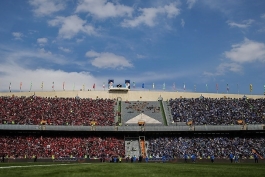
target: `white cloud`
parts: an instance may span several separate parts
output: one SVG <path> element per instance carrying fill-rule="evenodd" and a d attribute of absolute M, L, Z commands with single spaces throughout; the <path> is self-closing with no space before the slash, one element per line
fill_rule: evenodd
<path fill-rule="evenodd" d="M 39 38 L 38 37 L 37 42 L 40 46 L 44 46 L 48 41 L 48 39 L 46 38 Z"/>
<path fill-rule="evenodd" d="M 82 38 L 76 39 L 76 42 L 79 43 L 83 42 L 85 38 L 84 37 Z"/>
<path fill-rule="evenodd" d="M 50 15 L 54 13 L 62 10 L 65 9 L 65 5 L 63 0 L 29 0 L 29 4 L 34 7 L 33 11 L 35 15 L 40 16 L 45 16 Z"/>
<path fill-rule="evenodd" d="M 184 19 L 181 19 L 181 26 L 184 27 L 185 26 L 185 22 Z"/>
<path fill-rule="evenodd" d="M 232 49 L 229 51 L 224 52 L 224 56 L 226 57 L 226 62 L 221 62 L 223 63 L 219 64 L 215 71 L 216 72 L 211 72 L 205 71 L 203 74 L 207 76 L 214 76 L 223 75 L 229 71 L 237 73 L 239 73 L 243 72 L 243 64 L 246 63 L 257 61 L 265 62 L 265 44 L 263 43 L 258 42 L 249 40 L 250 39 L 245 38 L 244 41 L 238 44 L 232 45 Z"/>
<path fill-rule="evenodd" d="M 22 82 L 22 86 L 21 91 L 29 92 L 32 82 L 32 92 L 37 91 L 42 91 L 41 85 L 43 81 L 43 91 L 52 91 L 52 82 L 54 82 L 54 87 L 55 91 L 63 91 L 63 82 L 65 82 L 65 90 L 74 90 L 72 89 L 78 90 L 83 88 L 83 84 L 85 85 L 85 89 L 91 89 L 95 82 L 97 87 L 101 82 L 88 72 L 67 72 L 60 70 L 46 69 L 40 68 L 42 69 L 28 69 L 17 65 L 3 64 L 5 65 L 0 65 L 0 69 L 3 74 L 1 77 L 1 81 L 0 90 L 7 91 L 9 87 L 10 81 L 12 85 L 11 90 L 14 91 L 19 91 L 20 87 L 20 82 Z"/>
<path fill-rule="evenodd" d="M 146 56 L 138 54 L 137 53 L 137 58 L 140 59 L 146 58 Z"/>
<path fill-rule="evenodd" d="M 21 65 L 32 65 L 32 63 L 37 63 L 41 68 L 43 63 L 57 64 L 62 65 L 68 64 L 70 61 L 65 58 L 64 56 L 58 55 L 44 49 L 45 48 L 40 48 L 36 50 L 30 50 L 22 48 L 22 49 L 17 47 L 17 48 L 2 46 L 0 44 L 0 55 L 2 56 L 0 60 L 0 65 L 2 65 L 4 63 L 10 63 L 11 65 L 15 63 L 19 63 Z"/>
<path fill-rule="evenodd" d="M 123 27 L 136 27 L 142 24 L 144 24 L 150 27 L 152 27 L 156 25 L 156 20 L 158 15 L 161 14 L 165 14 L 168 18 L 172 18 L 180 14 L 180 8 L 179 10 L 176 6 L 178 5 L 176 3 L 172 3 L 168 5 L 163 6 L 165 7 L 149 8 L 140 8 L 139 11 L 141 14 L 140 16 L 136 17 L 133 19 L 125 19 L 122 24 Z"/>
<path fill-rule="evenodd" d="M 243 1 L 220 0 L 200 0 L 200 3 L 215 11 L 219 11 L 228 16 L 234 17 L 234 13 L 235 9 L 240 8 L 243 3 L 242 3 Z"/>
<path fill-rule="evenodd" d="M 191 9 L 197 1 L 198 0 L 187 0 L 188 9 Z"/>
<path fill-rule="evenodd" d="M 237 23 L 229 21 L 227 21 L 228 25 L 232 27 L 245 28 L 249 27 L 254 21 L 253 19 L 247 19 L 249 20 L 245 20 L 241 23 Z"/>
<path fill-rule="evenodd" d="M 94 58 L 91 60 L 91 64 L 96 67 L 101 68 L 118 68 L 131 67 L 133 66 L 125 57 L 116 55 L 112 53 L 105 52 L 101 53 L 97 53 L 97 52 L 91 50 L 86 53 L 86 56 L 89 58 Z"/>
<path fill-rule="evenodd" d="M 96 52 L 92 50 L 90 52 L 89 50 L 86 54 L 86 56 L 91 58 L 95 57 L 99 57 L 100 55 L 101 54 Z"/>
<path fill-rule="evenodd" d="M 260 17 L 263 19 L 265 19 L 265 14 L 262 14 Z"/>
<path fill-rule="evenodd" d="M 176 3 L 172 3 L 168 5 L 166 5 L 163 7 L 164 11 L 164 13 L 168 16 L 166 17 L 171 18 L 175 17 L 180 14 L 180 8 L 179 10 L 176 6 L 178 5 Z"/>
<path fill-rule="evenodd" d="M 121 16 L 131 16 L 132 12 L 133 12 L 133 8 L 128 6 L 122 5 L 117 3 L 109 2 L 106 0 L 83 0 L 81 1 L 80 1 L 76 9 L 76 12 L 86 12 L 98 18 L 118 17 Z"/>
<path fill-rule="evenodd" d="M 73 16 L 63 17 L 59 16 L 52 20 L 48 21 L 48 24 L 52 26 L 58 26 L 60 27 L 59 32 L 59 36 L 66 39 L 70 39 L 74 37 L 76 35 L 81 32 L 86 34 L 88 35 L 92 35 L 96 34 L 94 27 L 88 24 L 87 23 L 87 22 L 83 20 L 76 15 L 71 15 Z"/>
<path fill-rule="evenodd" d="M 62 47 L 57 48 L 66 53 L 70 53 L 72 51 L 70 49 Z"/>
<path fill-rule="evenodd" d="M 22 34 L 24 33 L 18 32 L 13 32 L 12 34 L 15 39 L 17 40 L 21 40 L 24 35 Z"/>
<path fill-rule="evenodd" d="M 232 49 L 229 51 L 224 52 L 226 58 L 227 58 L 235 62 L 241 63 L 257 61 L 265 61 L 265 44 L 263 43 L 252 41 L 248 39 L 245 39 L 243 42 L 238 44 L 232 45 Z"/>
<path fill-rule="evenodd" d="M 241 73 L 243 68 L 242 67 L 240 64 L 232 62 L 227 62 L 229 63 L 223 63 L 219 64 L 215 71 L 216 72 L 209 72 L 205 71 L 203 74 L 206 76 L 218 76 L 223 75 L 227 73 L 229 71 L 237 73 Z"/>

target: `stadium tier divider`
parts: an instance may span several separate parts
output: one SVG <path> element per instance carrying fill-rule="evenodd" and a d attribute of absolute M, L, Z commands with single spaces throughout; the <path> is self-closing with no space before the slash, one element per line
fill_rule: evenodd
<path fill-rule="evenodd" d="M 21 130 L 42 131 L 100 131 L 98 132 L 103 131 L 101 132 L 108 131 L 116 131 L 131 132 L 135 132 L 148 131 L 153 132 L 160 131 L 158 132 L 186 131 L 206 131 L 204 132 L 211 131 L 236 131 L 253 130 L 257 131 L 262 130 L 264 130 L 265 124 L 248 125 L 247 124 L 245 129 L 242 125 L 198 125 L 192 126 L 193 128 L 189 126 L 144 126 L 143 130 L 142 127 L 138 126 L 64 126 L 42 125 L 18 125 L 0 124 L 0 130 Z"/>

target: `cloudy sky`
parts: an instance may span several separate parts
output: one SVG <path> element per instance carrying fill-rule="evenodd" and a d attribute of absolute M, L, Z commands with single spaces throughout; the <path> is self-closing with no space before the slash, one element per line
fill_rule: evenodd
<path fill-rule="evenodd" d="M 253 87 L 252 94 L 263 94 L 265 81 L 265 0 L 259 0 L 167 0 L 67 0 L 9 0 L 0 2 L 0 91 L 8 91 L 10 86 L 12 91 L 19 91 L 21 85 L 21 91 L 41 91 L 42 82 L 44 91 L 52 91 L 52 86 L 56 90 L 62 90 L 64 85 L 65 90 L 78 90 L 82 88 L 89 89 L 95 84 L 97 90 L 103 90 L 103 82 L 106 86 L 109 79 L 114 79 L 115 84 L 124 84 L 125 79 L 135 83 L 135 89 L 142 89 L 142 82 L 146 90 L 162 90 L 165 84 L 165 91 L 184 91 L 185 84 L 185 91 L 208 92 L 217 93 L 226 93 L 229 86 L 229 93 L 237 93 L 250 94 L 250 83 Z"/>

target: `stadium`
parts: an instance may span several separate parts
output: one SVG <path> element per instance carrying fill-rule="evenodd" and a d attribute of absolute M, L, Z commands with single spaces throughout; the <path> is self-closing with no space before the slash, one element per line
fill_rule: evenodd
<path fill-rule="evenodd" d="M 264 163 L 265 153 L 265 140 L 264 136 L 265 130 L 265 97 L 261 95 L 222 94 L 210 93 L 178 92 L 152 91 L 136 91 L 120 87 L 112 87 L 105 91 L 62 91 L 40 92 L 11 92 L 0 93 L 1 108 L 0 112 L 1 134 L 0 142 L 2 159 L 6 162 L 31 162 L 35 161 L 42 162 L 111 162 L 115 161 L 128 162 L 177 162 L 209 162 L 213 156 L 215 162 L 230 162 L 230 154 L 234 155 L 232 162 L 253 163 L 257 157 L 260 163 Z"/>

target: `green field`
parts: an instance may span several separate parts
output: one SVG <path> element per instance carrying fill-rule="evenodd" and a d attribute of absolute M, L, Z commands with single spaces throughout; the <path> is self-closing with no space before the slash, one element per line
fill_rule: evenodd
<path fill-rule="evenodd" d="M 104 177 L 142 177 L 146 176 L 151 177 L 167 177 L 180 176 L 191 177 L 195 176 L 210 177 L 226 177 L 230 176 L 239 177 L 248 177 L 252 176 L 259 177 L 265 177 L 265 164 L 245 164 L 215 163 L 214 164 L 208 163 L 201 163 L 203 164 L 196 163 L 194 164 L 190 163 L 186 164 L 182 163 L 117 163 L 47 163 L 6 163 L 4 164 L 0 164 L 0 177 L 27 177 L 31 176 L 35 177 L 79 177 L 83 176 Z"/>

